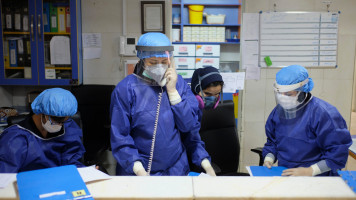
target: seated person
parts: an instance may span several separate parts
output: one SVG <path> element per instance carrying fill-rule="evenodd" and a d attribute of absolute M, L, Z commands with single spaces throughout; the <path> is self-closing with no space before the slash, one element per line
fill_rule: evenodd
<path fill-rule="evenodd" d="M 312 96 L 310 92 L 313 88 L 314 84 L 307 71 L 304 67 L 297 65 L 291 65 L 280 70 L 276 75 L 276 80 L 274 87 L 277 105 L 270 114 L 265 127 L 267 137 L 267 141 L 263 149 L 264 165 L 271 169 L 272 164 L 278 160 L 278 165 L 290 168 L 283 171 L 282 176 L 333 176 L 337 175 L 337 171 L 345 167 L 348 156 L 348 148 L 353 143 L 345 121 L 336 108 L 328 103 L 318 98 Z"/>
<path fill-rule="evenodd" d="M 202 109 L 215 109 L 218 105 L 220 100 L 220 96 L 224 83 L 222 77 L 217 69 L 213 67 L 206 67 L 204 68 L 200 68 L 195 70 L 192 77 L 191 84 L 191 89 L 199 103 L 200 112 L 199 113 L 199 122 L 201 122 L 202 114 Z"/>
<path fill-rule="evenodd" d="M 78 125 L 68 117 L 74 115 L 77 111 L 77 103 L 76 99 L 69 91 L 59 88 L 46 89 L 35 99 L 31 105 L 32 111 L 24 120 L 5 129 L 0 136 L 0 173 L 15 173 L 32 170 L 54 167 L 73 164 L 80 168 L 84 166 L 79 160 L 84 154 L 85 150 L 82 141 L 82 131 Z"/>

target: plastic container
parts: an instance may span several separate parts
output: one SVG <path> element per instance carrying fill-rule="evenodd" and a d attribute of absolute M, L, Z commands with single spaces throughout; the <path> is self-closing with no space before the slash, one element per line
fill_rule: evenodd
<path fill-rule="evenodd" d="M 207 24 L 224 24 L 225 16 L 227 15 L 223 14 L 213 15 L 213 14 L 211 15 L 204 13 L 204 17 L 205 15 L 206 17 Z"/>
<path fill-rule="evenodd" d="M 203 18 L 203 14 L 204 6 L 202 5 L 190 5 L 188 6 L 189 12 L 189 23 L 192 24 L 202 24 Z"/>

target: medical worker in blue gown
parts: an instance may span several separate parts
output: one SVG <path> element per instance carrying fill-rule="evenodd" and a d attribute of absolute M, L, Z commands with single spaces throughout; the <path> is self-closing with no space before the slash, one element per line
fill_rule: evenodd
<path fill-rule="evenodd" d="M 142 35 L 139 39 L 136 48 L 138 57 L 140 60 L 136 66 L 133 74 L 129 75 L 118 83 L 112 94 L 111 101 L 111 145 L 113 154 L 117 162 L 117 166 L 116 171 L 117 175 L 136 175 L 140 176 L 153 175 L 188 175 L 190 170 L 187 155 L 188 153 L 192 159 L 193 164 L 203 168 L 210 175 L 215 176 L 215 173 L 210 163 L 210 157 L 204 148 L 204 144 L 201 140 L 199 134 L 200 125 L 197 114 L 198 110 L 198 104 L 188 85 L 181 76 L 176 73 L 172 58 L 173 47 L 170 41 L 164 34 L 152 32 Z"/>
<path fill-rule="evenodd" d="M 14 173 L 26 171 L 54 167 L 73 164 L 80 168 L 84 166 L 79 160 L 83 155 L 85 151 L 84 147 L 81 141 L 82 137 L 82 131 L 78 125 L 68 117 L 74 115 L 77 111 L 77 102 L 75 98 L 69 91 L 59 88 L 46 89 L 35 99 L 31 105 L 32 111 L 26 119 L 5 129 L 0 135 L 0 173 Z"/>
<path fill-rule="evenodd" d="M 197 100 L 199 104 L 199 122 L 201 122 L 203 112 L 204 108 L 206 110 L 214 109 L 218 106 L 224 83 L 222 77 L 219 72 L 215 67 L 206 67 L 200 68 L 195 70 L 192 77 L 191 82 L 191 89 Z"/>
<path fill-rule="evenodd" d="M 276 75 L 276 79 L 274 87 L 277 105 L 270 114 L 265 127 L 267 137 L 267 141 L 263 149 L 264 165 L 270 168 L 274 162 L 278 161 L 278 165 L 290 168 L 282 172 L 282 176 L 330 176 L 337 175 L 337 170 L 344 168 L 348 157 L 348 148 L 353 143 L 345 121 L 336 108 L 328 103 L 314 96 L 310 92 L 313 88 L 314 84 L 307 71 L 304 67 L 297 65 L 291 65 L 280 70 Z"/>

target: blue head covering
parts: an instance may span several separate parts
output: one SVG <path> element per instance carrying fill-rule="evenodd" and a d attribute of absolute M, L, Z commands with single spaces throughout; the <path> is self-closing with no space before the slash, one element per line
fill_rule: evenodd
<path fill-rule="evenodd" d="M 223 82 L 223 81 L 222 77 L 217 69 L 213 67 L 207 67 L 203 68 L 199 68 L 195 70 L 192 77 L 191 84 L 192 91 L 194 94 L 198 94 L 200 91 L 200 87 L 199 83 L 200 83 L 203 90 L 207 88 L 207 86 L 214 82 L 218 81 Z M 199 82 L 199 78 L 200 78 L 200 82 Z"/>
<path fill-rule="evenodd" d="M 296 90 L 298 90 L 304 92 L 310 92 L 313 88 L 314 84 L 312 79 L 310 78 L 309 78 L 308 71 L 303 67 L 299 65 L 290 65 L 290 66 L 283 68 L 279 71 L 277 72 L 276 76 L 276 80 L 277 84 L 282 85 L 291 85 L 299 83 L 307 79 L 310 79 L 309 80 L 306 84 Z"/>
<path fill-rule="evenodd" d="M 148 32 L 150 33 L 146 33 L 141 36 L 138 41 L 137 46 L 159 47 L 161 46 L 163 47 L 170 46 L 171 46 L 171 43 L 167 36 L 165 34 L 156 32 Z M 141 59 L 143 59 L 153 57 L 168 57 L 172 56 L 172 52 L 169 52 L 168 56 L 166 51 L 142 51 L 138 50 L 137 53 L 137 57 Z"/>
<path fill-rule="evenodd" d="M 31 105 L 32 109 L 35 114 L 42 114 L 60 117 L 72 116 L 73 115 L 77 112 L 77 101 L 73 94 L 67 90 L 60 88 L 54 88 L 45 90 L 41 93 L 40 93 L 32 103 Z"/>

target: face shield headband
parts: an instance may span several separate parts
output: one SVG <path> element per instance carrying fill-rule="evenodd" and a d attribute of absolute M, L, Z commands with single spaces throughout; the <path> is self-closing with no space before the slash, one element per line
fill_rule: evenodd
<path fill-rule="evenodd" d="M 141 59 L 143 59 L 153 57 L 172 57 L 172 53 L 174 49 L 174 47 L 172 46 L 136 46 L 137 54 L 137 56 Z"/>
<path fill-rule="evenodd" d="M 282 92 L 287 92 L 291 91 L 296 90 L 299 88 L 300 88 L 309 82 L 309 78 L 308 78 L 303 81 L 295 84 L 289 85 L 279 85 L 276 81 L 274 84 L 274 88 L 275 92 L 281 93 Z"/>

